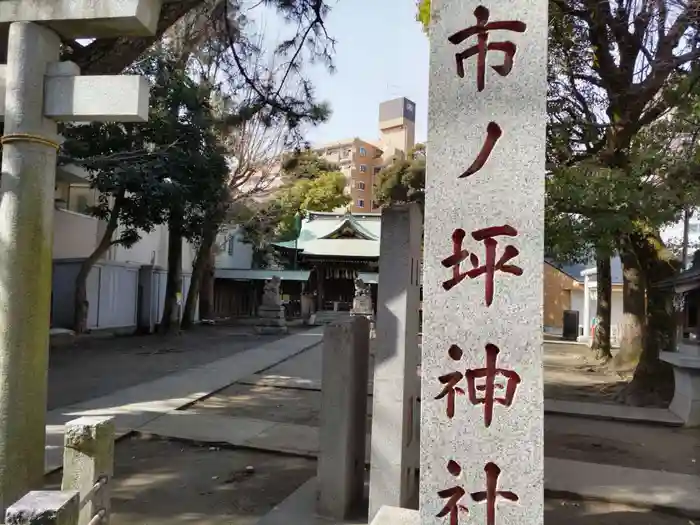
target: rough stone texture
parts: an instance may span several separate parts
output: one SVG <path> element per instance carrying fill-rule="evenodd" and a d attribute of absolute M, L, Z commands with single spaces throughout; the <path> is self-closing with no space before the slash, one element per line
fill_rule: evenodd
<path fill-rule="evenodd" d="M 274 276 L 265 282 L 262 300 L 262 306 L 267 307 L 277 307 L 281 306 L 280 288 L 281 284 L 281 280 L 278 276 Z"/>
<path fill-rule="evenodd" d="M 517 48 L 511 73 L 503 77 L 490 67 L 503 64 L 504 52 L 488 51 L 484 91 L 477 91 L 477 56 L 465 59 L 463 79 L 458 76 L 454 55 L 476 44 L 476 35 L 455 46 L 447 37 L 476 24 L 475 9 L 480 4 L 458 0 L 433 0 L 428 150 L 426 183 L 421 422 L 421 525 L 447 524 L 450 519 L 436 517 L 448 502 L 437 494 L 456 485 L 467 492 L 458 502 L 468 508 L 470 523 L 486 523 L 486 503 L 473 501 L 471 493 L 486 490 L 486 465 L 493 461 L 501 470 L 496 490 L 513 492 L 519 497 L 517 504 L 500 497 L 496 500 L 496 521 L 498 525 L 542 524 L 543 516 L 542 266 L 546 96 L 547 7 L 544 1 L 530 2 L 514 0 L 484 4 L 490 11 L 489 22 L 516 20 L 527 24 L 526 32 L 490 31 L 489 42 L 511 41 Z M 497 367 L 517 372 L 521 379 L 511 407 L 494 404 L 492 425 L 486 428 L 484 404 L 472 405 L 469 395 L 456 395 L 453 419 L 447 416 L 447 396 L 436 400 L 446 386 L 437 378 L 455 372 L 461 374 L 486 367 L 486 344 L 498 346 Z M 461 227 L 466 234 L 462 248 L 479 258 L 474 267 L 486 264 L 485 242 L 472 238 L 474 230 L 509 225 L 518 231 L 517 237 L 498 236 L 494 263 L 498 263 L 507 245 L 515 246 L 520 254 L 504 264 L 517 265 L 524 273 L 518 277 L 495 269 L 494 299 L 490 307 L 486 307 L 485 274 L 466 278 L 447 292 L 442 285 L 453 277 L 453 268 L 443 266 L 442 261 L 454 253 L 452 234 Z M 488 123 L 498 123 L 503 133 L 482 169 L 464 178 L 459 178 L 475 160 L 486 140 Z M 461 358 L 447 355 L 451 345 L 458 345 L 463 352 Z M 468 255 L 459 268 L 462 273 L 474 268 Z M 495 383 L 506 386 L 506 378 L 498 375 Z M 459 377 L 459 386 L 467 391 L 467 380 Z M 499 399 L 505 395 L 505 388 L 495 390 Z M 482 399 L 486 391 L 475 392 Z"/>
<path fill-rule="evenodd" d="M 318 464 L 319 496 L 317 509 L 321 516 L 336 519 L 346 519 L 363 499 L 367 406 L 366 402 L 369 358 L 369 321 L 363 317 L 356 317 L 343 321 L 338 321 L 326 326 L 323 339 L 321 421 L 320 434 L 320 452 Z"/>
<path fill-rule="evenodd" d="M 673 368 L 675 384 L 674 397 L 668 409 L 683 420 L 686 426 L 695 427 L 700 425 L 700 358 L 675 352 L 661 352 L 660 359 L 671 364 Z"/>
<path fill-rule="evenodd" d="M 5 516 L 5 525 L 77 525 L 79 509 L 79 493 L 75 491 L 38 491 L 29 493 L 7 509 Z"/>
<path fill-rule="evenodd" d="M 10 23 L 15 21 L 42 22 L 64 37 L 73 39 L 80 38 L 101 37 L 106 38 L 122 36 L 147 36 L 155 34 L 161 7 L 161 0 L 106 0 L 85 2 L 84 0 L 1 0 L 0 5 L 0 31 Z"/>
<path fill-rule="evenodd" d="M 144 77 L 133 75 L 111 76 L 79 76 L 79 71 L 71 71 L 76 65 L 70 62 L 53 63 L 47 74 L 44 107 L 46 116 L 57 122 L 105 121 L 146 122 L 148 118 L 149 85 Z M 0 100 L 4 100 L 5 90 L 6 66 L 0 64 Z M 4 106 L 0 105 L 0 118 L 4 118 Z"/>
<path fill-rule="evenodd" d="M 406 507 L 415 496 L 415 471 L 418 466 L 419 440 L 416 422 L 419 412 L 417 408 L 420 384 L 416 371 L 420 361 L 418 342 L 420 267 L 422 218 L 420 209 L 416 203 L 385 209 L 382 214 L 382 223 L 375 352 L 369 508 L 370 522 L 382 506 Z"/>
<path fill-rule="evenodd" d="M 106 517 L 103 523 L 108 523 L 110 506 L 110 485 L 113 475 L 115 428 L 113 417 L 82 417 L 66 424 L 64 438 L 64 451 L 62 485 L 62 490 L 78 490 L 82 498 L 86 497 L 91 491 L 96 483 L 102 479 L 106 480 L 106 484 L 96 491 L 80 512 L 78 525 L 87 525 L 94 515 L 101 509 L 105 509 Z"/>
<path fill-rule="evenodd" d="M 3 284 L 3 292 L 0 296 L 0 374 L 3 384 L 0 394 L 0 516 L 6 507 L 34 488 L 41 487 L 44 467 L 45 421 L 48 358 L 52 252 L 52 229 L 56 152 L 54 148 L 26 142 L 5 143 L 2 153 L 2 167 L 0 213 L 0 280 Z M 60 41 L 55 33 L 36 24 L 16 23 L 10 29 L 5 101 L 5 134 L 26 133 L 57 140 L 56 124 L 42 116 L 44 73 L 48 63 L 58 61 Z"/>
<path fill-rule="evenodd" d="M 395 507 L 383 506 L 378 512 L 371 522 L 371 525 L 421 525 L 420 514 L 418 511 L 409 509 Z"/>

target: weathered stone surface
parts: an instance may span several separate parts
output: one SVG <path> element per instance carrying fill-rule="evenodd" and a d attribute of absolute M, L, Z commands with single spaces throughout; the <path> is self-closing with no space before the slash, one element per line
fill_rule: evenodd
<path fill-rule="evenodd" d="M 78 519 L 79 509 L 79 493 L 75 491 L 36 491 L 29 493 L 8 508 L 5 514 L 5 525 L 75 525 Z"/>
<path fill-rule="evenodd" d="M 455 486 L 466 491 L 458 503 L 467 507 L 469 523 L 486 523 L 486 502 L 474 500 L 471 494 L 487 490 L 487 477 L 495 478 L 498 466 L 497 490 L 514 492 L 518 503 L 499 496 L 495 503 L 497 525 L 541 524 L 543 520 L 542 274 L 546 91 L 547 4 L 543 0 L 528 2 L 514 0 L 484 4 L 454 0 L 433 0 L 428 150 L 426 182 L 421 420 L 421 525 L 445 525 L 449 519 L 436 517 L 449 501 L 437 493 Z M 477 15 L 485 22 L 519 21 L 526 25 L 510 24 L 516 30 L 488 31 L 489 43 L 509 41 L 517 50 L 511 68 L 493 69 L 504 63 L 504 51 L 488 50 L 482 70 L 477 69 L 478 54 L 463 60 L 464 71 L 458 71 L 455 55 L 477 44 L 476 34 L 454 45 L 447 38 L 477 23 Z M 484 163 L 469 171 L 487 140 L 487 133 L 496 144 Z M 467 395 L 454 395 L 454 414 L 448 414 L 448 401 L 454 392 L 444 376 L 450 374 Z M 517 377 L 500 375 L 493 368 L 518 373 L 519 379 L 511 405 L 507 406 L 507 386 L 515 386 Z M 494 394 L 506 404 L 495 403 L 489 427 L 487 406 L 477 402 Z M 473 376 L 487 369 L 487 344 L 495 378 L 493 382 Z M 486 390 L 474 390 L 476 405 L 469 394 L 469 379 Z M 487 282 L 493 271 L 493 298 L 488 297 Z M 485 241 L 495 231 L 473 232 L 498 226 L 492 241 Z M 504 256 L 508 244 L 519 250 Z M 489 243 L 495 251 L 487 256 Z M 483 73 L 483 86 L 477 85 Z"/>
<path fill-rule="evenodd" d="M 288 326 L 255 326 L 254 329 L 255 332 L 261 335 L 266 335 L 287 334 L 288 332 Z"/>
<path fill-rule="evenodd" d="M 110 509 L 110 484 L 113 475 L 114 457 L 115 427 L 113 417 L 85 416 L 69 422 L 65 425 L 64 442 L 64 457 L 63 461 L 62 490 L 78 490 L 82 499 L 86 498 L 98 481 L 104 481 L 103 486 L 93 494 L 80 511 L 80 523 L 89 523 L 90 519 L 102 508 L 108 517 Z"/>
<path fill-rule="evenodd" d="M 259 318 L 255 321 L 256 326 L 268 326 L 272 327 L 277 326 L 287 326 L 286 320 L 278 318 Z"/>
<path fill-rule="evenodd" d="M 44 470 L 45 424 L 49 331 L 52 260 L 51 252 L 56 149 L 27 142 L 10 142 L 3 145 L 0 210 L 0 235 L 3 240 L 3 252 L 0 258 L 0 279 L 3 283 L 3 292 L 0 296 L 0 375 L 4 382 L 0 394 L 0 516 L 6 508 L 33 488 L 41 486 Z M 4 101 L 6 116 L 4 134 L 28 134 L 58 140 L 56 123 L 45 118 L 42 112 L 44 96 L 43 83 L 47 65 L 58 60 L 60 41 L 57 35 L 48 29 L 35 24 L 19 24 L 11 26 L 7 72 L 7 88 Z"/>
<path fill-rule="evenodd" d="M 371 522 L 371 525 L 421 525 L 420 517 L 420 513 L 415 510 L 395 507 L 383 506 L 378 512 Z"/>
<path fill-rule="evenodd" d="M 265 282 L 262 300 L 262 306 L 271 307 L 280 307 L 282 303 L 280 293 L 281 280 L 278 276 L 274 276 Z"/>
<path fill-rule="evenodd" d="M 686 426 L 693 427 L 700 426 L 700 358 L 677 352 L 661 352 L 660 356 L 661 360 L 669 363 L 673 367 L 675 388 L 674 396 L 669 408 L 672 412 L 683 420 Z"/>
<path fill-rule="evenodd" d="M 366 397 L 367 393 L 369 357 L 369 321 L 363 317 L 357 317 L 331 323 L 324 329 L 322 369 L 322 396 L 320 438 L 320 451 L 318 463 L 318 480 L 319 484 L 318 513 L 322 516 L 339 520 L 347 518 L 363 498 L 367 409 Z"/>
<path fill-rule="evenodd" d="M 420 270 L 422 218 L 419 206 L 414 204 L 386 208 L 382 213 L 381 250 L 380 259 L 375 353 L 369 507 L 370 522 L 382 506 L 407 507 L 417 491 L 415 480 L 419 453 L 419 436 L 416 432 L 415 417 L 420 417 L 416 408 L 420 385 L 416 370 L 420 361 L 418 343 Z"/>
<path fill-rule="evenodd" d="M 65 38 L 82 38 L 99 37 L 106 38 L 122 36 L 147 36 L 155 34 L 161 7 L 161 0 L 104 0 L 96 1 L 74 0 L 1 0 L 0 5 L 0 29 L 12 22 L 19 21 L 44 23 Z"/>

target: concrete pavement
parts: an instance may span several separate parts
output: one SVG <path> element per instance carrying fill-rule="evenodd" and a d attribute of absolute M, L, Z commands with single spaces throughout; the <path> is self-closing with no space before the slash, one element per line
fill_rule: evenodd
<path fill-rule="evenodd" d="M 70 420 L 87 415 L 114 415 L 118 438 L 141 427 L 162 415 L 192 403 L 242 379 L 286 360 L 321 342 L 322 338 L 322 327 L 317 327 L 310 330 L 266 343 L 246 351 L 152 381 L 144 383 L 84 402 L 50 411 L 47 415 L 47 441 L 45 459 L 45 468 L 47 473 L 62 467 L 63 425 Z"/>

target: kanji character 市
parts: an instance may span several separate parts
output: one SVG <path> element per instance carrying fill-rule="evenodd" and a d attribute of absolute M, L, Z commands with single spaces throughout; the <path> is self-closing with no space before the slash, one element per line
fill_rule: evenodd
<path fill-rule="evenodd" d="M 482 275 L 486 274 L 485 291 L 485 301 L 487 306 L 492 305 L 494 293 L 494 278 L 497 271 L 521 277 L 523 271 L 520 267 L 507 263 L 519 254 L 519 250 L 510 244 L 506 246 L 500 258 L 496 262 L 496 250 L 498 242 L 493 238 L 499 236 L 517 236 L 517 230 L 509 225 L 491 227 L 478 230 L 472 233 L 472 238 L 477 241 L 483 241 L 486 253 L 484 264 L 480 266 L 478 256 L 461 247 L 467 232 L 460 228 L 454 231 L 452 236 L 453 248 L 453 254 L 441 261 L 444 267 L 453 269 L 453 277 L 443 283 L 443 288 L 448 291 L 458 284 L 467 277 L 473 279 Z M 462 273 L 461 265 L 468 258 L 473 268 Z"/>
<path fill-rule="evenodd" d="M 486 344 L 486 368 L 467 370 L 465 375 L 467 380 L 469 400 L 474 405 L 483 404 L 485 426 L 490 427 L 493 416 L 494 402 L 506 407 L 510 407 L 513 401 L 516 390 L 521 381 L 520 376 L 514 371 L 495 367 L 500 350 L 494 344 Z M 505 387 L 495 382 L 498 376 L 506 378 L 505 393 L 503 397 L 497 397 L 495 391 Z M 477 380 L 485 380 L 483 385 L 477 385 Z M 484 396 L 479 395 L 482 391 Z"/>
<path fill-rule="evenodd" d="M 501 51 L 505 55 L 503 64 L 490 67 L 501 76 L 507 76 L 512 69 L 514 56 L 516 52 L 516 45 L 509 41 L 504 41 L 488 43 L 488 31 L 501 30 L 523 33 L 526 29 L 526 24 L 519 21 L 506 21 L 488 22 L 490 13 L 486 7 L 478 6 L 473 13 L 478 21 L 476 25 L 456 32 L 448 38 L 450 43 L 457 45 L 477 34 L 477 44 L 455 55 L 457 72 L 460 77 L 464 79 L 465 73 L 463 62 L 476 54 L 477 58 L 477 88 L 479 92 L 484 91 L 485 83 L 486 55 L 488 51 Z"/>
<path fill-rule="evenodd" d="M 449 525 L 459 525 L 459 511 L 466 513 L 469 511 L 466 506 L 459 504 L 459 502 L 466 492 L 461 486 L 456 486 L 442 490 L 437 493 L 440 498 L 448 500 L 442 510 L 435 516 L 441 518 L 449 515 Z M 450 460 L 447 465 L 448 472 L 456 478 L 461 474 L 461 467 L 457 462 Z"/>
<path fill-rule="evenodd" d="M 486 525 L 496 525 L 496 499 L 500 497 L 516 503 L 519 499 L 517 495 L 511 491 L 497 491 L 497 483 L 501 470 L 494 462 L 488 462 L 484 469 L 486 476 L 486 491 L 475 492 L 471 494 L 473 501 L 477 502 L 486 502 L 487 508 L 487 516 Z"/>

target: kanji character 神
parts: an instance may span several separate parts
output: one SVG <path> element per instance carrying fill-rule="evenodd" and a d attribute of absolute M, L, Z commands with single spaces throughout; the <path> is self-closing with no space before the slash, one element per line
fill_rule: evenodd
<path fill-rule="evenodd" d="M 463 61 L 477 54 L 477 88 L 479 92 L 483 91 L 485 86 L 485 75 L 487 51 L 501 51 L 505 55 L 503 64 L 490 67 L 501 76 L 507 76 L 512 69 L 514 56 L 516 52 L 516 46 L 513 42 L 505 41 L 488 43 L 488 32 L 495 30 L 504 30 L 522 33 L 526 30 L 526 24 L 519 21 L 505 21 L 489 22 L 489 10 L 483 6 L 478 6 L 473 13 L 478 21 L 476 25 L 456 32 L 448 38 L 450 43 L 457 45 L 477 34 L 477 44 L 455 55 L 458 75 L 464 79 L 465 73 Z"/>
<path fill-rule="evenodd" d="M 494 344 L 486 344 L 486 368 L 467 370 L 465 375 L 467 382 L 470 402 L 474 405 L 483 404 L 485 425 L 488 428 L 491 424 L 493 416 L 494 402 L 509 408 L 512 404 L 517 387 L 521 383 L 521 378 L 515 371 L 496 368 L 497 358 L 500 351 Z M 504 397 L 496 397 L 495 389 L 502 389 L 504 385 L 496 384 L 496 376 L 503 376 L 506 380 Z M 485 379 L 485 384 L 477 386 L 477 380 Z M 477 395 L 477 392 L 483 392 L 483 397 Z"/>
<path fill-rule="evenodd" d="M 447 396 L 447 407 L 446 411 L 447 417 L 451 419 L 454 417 L 455 403 L 455 398 L 456 394 L 462 395 L 465 393 L 463 389 L 456 386 L 464 377 L 463 373 L 456 371 L 440 376 L 438 379 L 441 384 L 445 385 L 443 389 L 439 395 L 435 397 L 435 401 Z M 452 345 L 448 350 L 448 354 L 452 360 L 459 361 L 463 354 L 462 350 L 456 345 Z"/>
<path fill-rule="evenodd" d="M 453 248 L 453 254 L 441 261 L 444 267 L 453 269 L 453 277 L 443 283 L 443 288 L 448 291 L 458 284 L 467 277 L 473 279 L 482 275 L 486 274 L 485 291 L 485 301 L 487 306 L 492 305 L 494 293 L 494 274 L 498 271 L 521 277 L 523 271 L 520 267 L 507 263 L 519 254 L 519 250 L 510 244 L 506 246 L 500 258 L 496 262 L 496 250 L 498 242 L 493 238 L 499 236 L 517 236 L 517 231 L 509 225 L 491 227 L 478 230 L 472 233 L 473 240 L 483 241 L 486 253 L 484 265 L 479 266 L 479 259 L 477 255 L 461 247 L 467 232 L 460 228 L 454 231 L 452 236 Z M 468 257 L 473 268 L 465 272 L 461 272 L 461 265 Z"/>
<path fill-rule="evenodd" d="M 481 491 L 470 494 L 474 502 L 481 502 L 485 501 L 487 506 L 487 518 L 486 525 L 495 525 L 496 505 L 496 498 L 500 497 L 516 503 L 519 499 L 517 495 L 510 491 L 497 491 L 497 483 L 501 470 L 494 462 L 488 462 L 484 469 L 486 476 L 486 491 Z"/>
<path fill-rule="evenodd" d="M 470 166 L 459 178 L 465 178 L 479 171 L 484 165 L 488 159 L 495 145 L 501 136 L 502 135 L 502 131 L 499 125 L 494 122 L 490 122 L 487 126 L 487 136 L 482 148 L 476 158 Z"/>
<path fill-rule="evenodd" d="M 458 503 L 467 492 L 460 486 L 455 486 L 438 492 L 440 498 L 448 500 L 442 510 L 435 516 L 439 518 L 449 515 L 450 517 L 449 525 L 458 525 L 459 521 L 459 511 L 468 512 L 467 507 Z M 447 465 L 448 472 L 456 478 L 461 474 L 461 467 L 457 462 L 450 460 Z"/>

